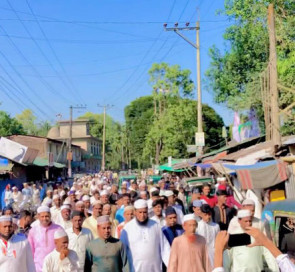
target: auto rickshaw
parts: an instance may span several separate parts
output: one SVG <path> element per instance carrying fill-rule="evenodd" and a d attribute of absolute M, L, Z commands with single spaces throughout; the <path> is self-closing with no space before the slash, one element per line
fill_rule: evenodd
<path fill-rule="evenodd" d="M 264 208 L 262 214 L 262 219 L 266 225 L 266 229 L 269 233 L 273 241 L 279 249 L 283 251 L 287 251 L 284 245 L 285 244 L 284 240 L 286 240 L 286 234 L 290 233 L 294 234 L 295 228 L 295 199 L 286 199 L 286 200 L 270 202 Z M 295 244 L 294 247 L 295 249 Z"/>

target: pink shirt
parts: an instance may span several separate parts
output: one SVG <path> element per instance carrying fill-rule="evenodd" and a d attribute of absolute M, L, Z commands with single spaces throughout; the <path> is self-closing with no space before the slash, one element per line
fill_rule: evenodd
<path fill-rule="evenodd" d="M 33 227 L 30 231 L 28 236 L 28 240 L 31 246 L 35 265 L 36 269 L 36 272 L 42 272 L 42 268 L 45 257 L 51 252 L 55 249 L 54 239 L 54 235 L 55 231 L 61 228 L 60 226 L 53 223 L 48 227 L 44 227 L 38 224 L 38 225 Z"/>

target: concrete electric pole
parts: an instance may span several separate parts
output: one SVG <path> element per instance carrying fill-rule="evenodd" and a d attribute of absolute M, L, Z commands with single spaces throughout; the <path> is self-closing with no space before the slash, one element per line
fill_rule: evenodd
<path fill-rule="evenodd" d="M 105 171 L 105 150 L 106 134 L 106 110 L 111 108 L 114 106 L 112 105 L 98 105 L 100 104 L 96 105 L 99 107 L 103 107 L 104 110 L 103 115 L 103 136 L 102 153 L 102 161 L 101 170 L 104 171 Z"/>
<path fill-rule="evenodd" d="M 199 39 L 200 24 L 201 23 L 197 22 L 195 27 L 190 27 L 188 22 L 185 27 L 180 27 L 179 28 L 178 23 L 175 23 L 174 27 L 168 28 L 166 23 L 163 28 L 167 31 L 172 31 L 174 32 L 187 42 L 196 49 L 197 75 L 197 110 L 198 130 L 198 134 L 196 134 L 196 145 L 197 143 L 197 138 L 202 140 L 199 142 L 203 142 L 203 144 L 199 143 L 198 150 L 198 155 L 201 155 L 203 152 L 204 136 L 203 132 L 202 117 L 202 103 L 201 82 L 201 78 L 200 57 L 200 37 Z M 180 32 L 181 31 L 187 31 L 190 30 L 196 30 L 196 44 L 191 41 Z"/>
<path fill-rule="evenodd" d="M 72 177 L 72 166 L 71 162 L 73 157 L 72 154 L 72 147 L 71 149 L 72 141 L 72 132 L 73 114 L 73 109 L 86 109 L 86 106 L 72 106 L 71 104 L 70 109 L 70 114 L 69 131 L 68 148 L 67 161 L 68 159 L 68 177 Z"/>

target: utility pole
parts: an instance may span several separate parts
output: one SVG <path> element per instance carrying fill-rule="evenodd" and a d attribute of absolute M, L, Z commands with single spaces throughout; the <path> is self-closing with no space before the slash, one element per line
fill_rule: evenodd
<path fill-rule="evenodd" d="M 274 4 L 269 4 L 268 9 L 268 17 L 269 39 L 269 75 L 270 85 L 271 107 L 271 131 L 272 139 L 274 146 L 280 146 L 281 144 L 280 128 L 279 119 L 278 92 L 278 86 L 277 65 L 276 44 L 275 21 L 274 8 Z"/>
<path fill-rule="evenodd" d="M 179 27 L 177 22 L 174 25 L 174 27 L 168 28 L 166 23 L 165 22 L 164 27 L 165 31 L 172 31 L 174 32 L 187 42 L 196 49 L 197 74 L 197 110 L 198 130 L 199 136 L 202 132 L 203 134 L 202 117 L 202 105 L 201 84 L 201 78 L 200 57 L 200 40 L 199 35 L 200 27 L 199 20 L 196 24 L 196 27 L 190 27 L 188 22 L 185 25 L 185 27 Z M 196 30 L 196 43 L 195 43 L 191 41 L 180 32 L 181 31 L 188 31 L 190 30 Z M 198 149 L 198 155 L 201 155 L 203 152 L 203 146 L 199 146 Z"/>
<path fill-rule="evenodd" d="M 69 131 L 68 148 L 67 161 L 68 159 L 68 177 L 72 177 L 72 164 L 71 164 L 73 156 L 72 155 L 72 146 L 71 148 L 72 142 L 72 132 L 73 114 L 73 109 L 84 109 L 87 107 L 82 105 L 72 106 L 71 104 L 70 109 L 70 121 L 69 126 L 70 124 Z"/>
<path fill-rule="evenodd" d="M 96 105 L 99 107 L 103 107 L 104 111 L 103 116 L 103 136 L 102 153 L 102 161 L 101 170 L 104 171 L 105 171 L 105 150 L 106 134 L 106 110 L 114 106 L 112 105 L 98 105 L 100 104 Z"/>

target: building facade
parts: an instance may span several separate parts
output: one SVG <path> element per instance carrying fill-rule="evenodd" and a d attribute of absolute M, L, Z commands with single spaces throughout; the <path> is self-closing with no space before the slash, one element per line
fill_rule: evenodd
<path fill-rule="evenodd" d="M 82 152 L 81 153 L 81 162 L 78 168 L 82 171 L 91 172 L 99 171 L 101 166 L 101 142 L 98 138 L 94 137 L 90 134 L 89 123 L 89 119 L 78 119 L 72 121 L 72 144 L 80 147 Z M 49 138 L 61 141 L 68 141 L 70 136 L 70 121 L 59 121 L 58 126 L 51 128 L 47 136 Z M 73 162 L 72 166 L 75 168 L 76 164 Z"/>

